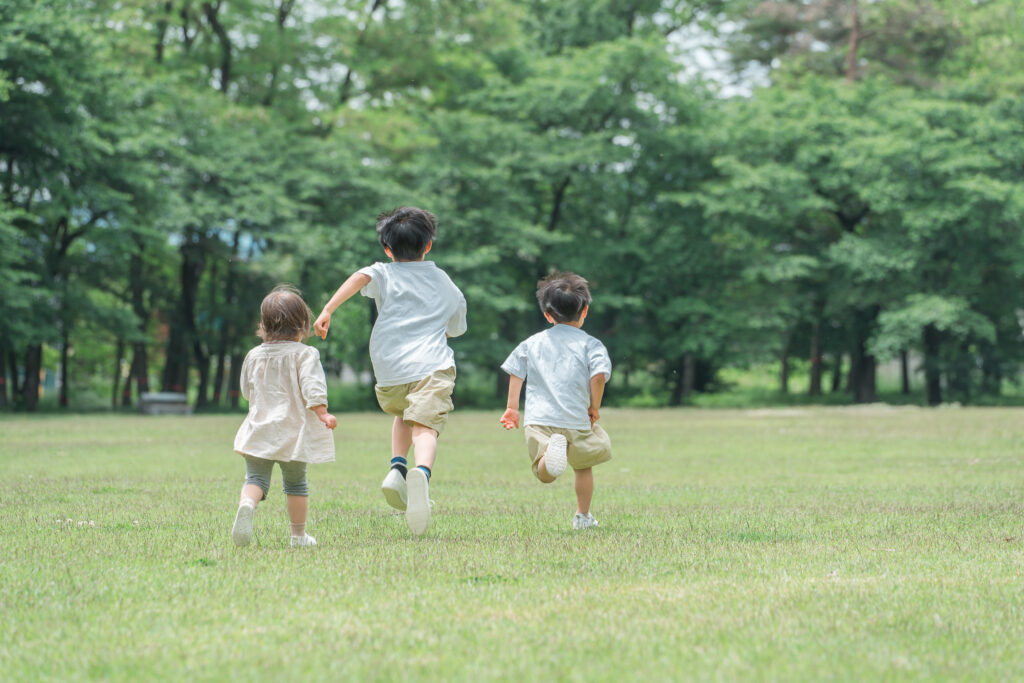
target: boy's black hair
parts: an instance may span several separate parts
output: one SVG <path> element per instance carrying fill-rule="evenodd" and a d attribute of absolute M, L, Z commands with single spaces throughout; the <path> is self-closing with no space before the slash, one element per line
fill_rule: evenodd
<path fill-rule="evenodd" d="M 584 308 L 592 302 L 587 280 L 573 272 L 558 272 L 550 275 L 540 280 L 537 285 L 537 298 L 542 312 L 550 314 L 555 321 L 559 323 L 576 322 L 580 317 Z"/>
<path fill-rule="evenodd" d="M 436 235 L 436 217 L 430 212 L 414 207 L 400 207 L 388 212 L 381 213 L 377 218 L 376 228 L 381 246 L 389 248 L 395 260 L 416 260 L 423 256 L 428 246 Z"/>

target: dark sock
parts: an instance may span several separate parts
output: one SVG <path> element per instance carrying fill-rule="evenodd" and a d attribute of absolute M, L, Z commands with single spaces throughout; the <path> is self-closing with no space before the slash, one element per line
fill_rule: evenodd
<path fill-rule="evenodd" d="M 431 475 L 431 469 L 425 466 L 419 465 L 421 466 L 417 466 L 417 469 L 421 470 L 424 472 L 429 482 Z"/>
<path fill-rule="evenodd" d="M 403 478 L 405 478 L 407 474 L 407 458 L 399 456 L 396 456 L 391 459 L 391 469 L 397 469 Z"/>

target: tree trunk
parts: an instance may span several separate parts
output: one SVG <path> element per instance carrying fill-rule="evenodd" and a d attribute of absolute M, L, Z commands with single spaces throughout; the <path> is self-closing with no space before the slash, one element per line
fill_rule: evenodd
<path fill-rule="evenodd" d="M 42 344 L 36 344 L 28 347 L 25 354 L 25 376 L 22 385 L 22 400 L 26 410 L 35 411 L 38 407 L 42 353 Z"/>
<path fill-rule="evenodd" d="M 69 377 L 69 370 L 68 370 L 70 350 L 68 323 L 63 323 L 61 327 L 61 353 L 59 386 L 59 407 L 66 409 L 69 405 L 68 391 Z"/>
<path fill-rule="evenodd" d="M 696 363 L 692 353 L 685 353 L 683 361 L 683 399 L 689 400 L 694 391 L 696 376 Z"/>
<path fill-rule="evenodd" d="M 931 406 L 936 406 L 942 404 L 941 372 L 939 355 L 941 344 L 941 334 L 934 325 L 926 325 L 923 331 L 924 363 L 927 403 Z"/>
<path fill-rule="evenodd" d="M 670 396 L 670 406 L 678 406 L 682 404 L 684 389 L 684 362 L 681 358 L 676 364 L 673 370 L 672 390 Z"/>
<path fill-rule="evenodd" d="M 838 351 L 834 354 L 834 363 L 830 387 L 831 393 L 835 393 L 841 390 L 841 386 L 843 373 L 843 356 L 842 352 Z"/>
<path fill-rule="evenodd" d="M 911 392 L 909 369 L 909 364 L 908 353 L 906 349 L 900 350 L 901 393 L 908 396 Z"/>
<path fill-rule="evenodd" d="M 808 395 L 814 397 L 822 395 L 822 376 L 823 372 L 822 361 L 821 338 L 821 320 L 820 316 L 816 316 L 812 324 L 812 331 L 810 343 L 810 362 L 809 385 Z"/>
<path fill-rule="evenodd" d="M 244 358 L 240 353 L 233 353 L 231 357 L 229 378 L 229 390 L 228 392 L 230 407 L 236 410 L 239 406 L 240 392 L 240 381 L 241 369 Z"/>
<path fill-rule="evenodd" d="M 120 387 L 121 361 L 124 354 L 124 340 L 119 336 L 116 341 L 116 347 L 112 387 L 111 402 L 111 408 L 117 408 L 118 404 L 118 396 Z M 130 377 L 126 384 L 126 386 L 130 386 Z"/>
<path fill-rule="evenodd" d="M 949 384 L 951 390 L 962 403 L 966 404 L 970 402 L 971 398 L 971 370 L 974 360 L 967 342 L 963 342 L 959 347 Z"/>
<path fill-rule="evenodd" d="M 4 352 L 0 352 L 0 410 L 6 409 L 9 405 L 7 389 L 7 363 L 6 361 L 8 353 Z M 13 368 L 12 367 L 12 376 L 17 369 Z"/>
<path fill-rule="evenodd" d="M 792 336 L 788 334 L 783 346 L 780 357 L 779 387 L 781 394 L 788 394 L 789 390 L 788 386 L 790 370 L 789 364 L 792 341 Z"/>
<path fill-rule="evenodd" d="M 998 353 L 995 347 L 990 345 L 986 345 L 981 348 L 982 360 L 982 385 L 981 390 L 985 395 L 994 396 L 999 396 L 1001 393 L 1002 379 L 1002 367 Z"/>
<path fill-rule="evenodd" d="M 871 403 L 877 399 L 876 384 L 876 358 L 867 352 L 867 343 L 871 333 L 871 328 L 878 311 L 874 310 L 857 312 L 854 327 L 854 343 L 851 352 L 851 365 L 849 379 L 849 388 L 856 403 Z"/>
<path fill-rule="evenodd" d="M 134 378 L 139 395 L 149 391 L 148 378 L 149 373 L 146 342 L 144 341 L 149 313 L 145 300 L 144 257 L 145 245 L 139 236 L 135 235 L 135 249 L 131 255 L 129 263 L 129 283 L 132 309 L 138 321 L 139 340 L 132 343 L 133 352 L 129 375 L 122 394 L 122 406 L 132 405 L 131 384 Z"/>
<path fill-rule="evenodd" d="M 180 273 L 180 283 L 181 291 L 178 306 L 171 327 L 167 350 L 167 356 L 163 379 L 164 391 L 187 393 L 190 361 L 190 346 L 194 353 L 198 353 L 195 358 L 197 366 L 202 366 L 204 357 L 201 343 L 195 339 L 195 308 L 199 282 L 204 267 L 201 241 L 204 237 L 194 232 L 186 238 L 180 250 L 182 257 Z M 199 400 L 206 404 L 201 393 Z"/>
<path fill-rule="evenodd" d="M 846 80 L 854 83 L 857 79 L 857 60 L 859 47 L 859 43 L 861 38 L 861 28 L 859 16 L 859 5 L 858 0 L 852 0 L 852 17 L 846 62 Z"/>
<path fill-rule="evenodd" d="M 22 399 L 22 390 L 24 379 L 19 382 L 17 355 L 15 351 L 8 351 L 7 356 L 7 363 L 10 373 L 10 391 L 11 403 L 16 408 Z"/>

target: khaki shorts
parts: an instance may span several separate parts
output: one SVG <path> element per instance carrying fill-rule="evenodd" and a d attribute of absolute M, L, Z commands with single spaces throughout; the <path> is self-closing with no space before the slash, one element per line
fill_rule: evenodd
<path fill-rule="evenodd" d="M 568 444 L 567 457 L 569 465 L 575 470 L 585 469 L 611 460 L 611 443 L 608 435 L 599 424 L 594 424 L 591 430 L 579 430 L 530 424 L 525 427 L 525 436 L 534 475 L 538 476 L 539 461 L 546 451 L 549 438 L 556 433 L 564 435 Z"/>
<path fill-rule="evenodd" d="M 416 382 L 387 387 L 374 386 L 379 405 L 384 412 L 399 417 L 410 426 L 415 422 L 433 429 L 440 434 L 443 430 L 447 421 L 447 415 L 454 407 L 451 397 L 455 385 L 456 369 L 453 367 L 438 371 Z"/>

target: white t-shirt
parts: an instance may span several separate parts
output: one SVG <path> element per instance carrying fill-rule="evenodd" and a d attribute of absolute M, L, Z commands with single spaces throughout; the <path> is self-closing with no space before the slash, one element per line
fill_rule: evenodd
<path fill-rule="evenodd" d="M 317 349 L 300 342 L 263 343 L 249 351 L 243 362 L 240 379 L 241 395 L 249 401 L 249 411 L 235 437 L 234 450 L 240 454 L 273 460 L 313 463 L 332 462 L 336 459 L 333 432 L 324 425 L 310 408 L 327 404 L 326 380 Z"/>
<path fill-rule="evenodd" d="M 361 290 L 362 295 L 375 299 L 378 313 L 370 338 L 369 350 L 377 385 L 387 387 L 419 381 L 436 371 L 454 367 L 454 353 L 447 343 L 447 336 L 456 337 L 466 332 L 466 302 L 462 293 L 443 270 L 431 261 L 376 263 L 358 271 L 372 278 Z"/>
<path fill-rule="evenodd" d="M 520 343 L 501 366 L 505 372 L 526 380 L 526 400 L 524 425 L 529 424 L 584 430 L 591 428 L 588 412 L 590 401 L 590 379 L 603 372 L 606 381 L 610 378 L 612 366 L 607 350 L 602 343 L 579 328 L 564 324 L 556 324 L 550 328 L 534 335 Z"/>

